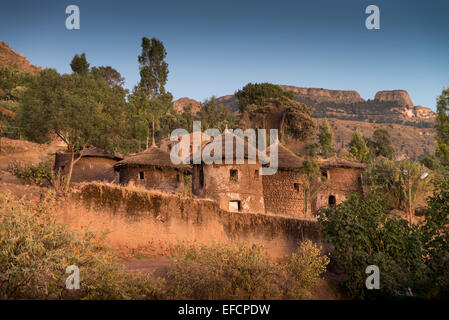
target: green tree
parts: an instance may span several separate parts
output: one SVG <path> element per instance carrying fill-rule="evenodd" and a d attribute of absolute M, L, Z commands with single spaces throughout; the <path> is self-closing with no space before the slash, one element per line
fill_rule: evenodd
<path fill-rule="evenodd" d="M 102 78 L 112 87 L 123 86 L 125 81 L 125 80 L 118 71 L 110 66 L 100 66 L 98 67 L 92 67 L 91 69 L 91 73 L 95 76 L 101 77 Z"/>
<path fill-rule="evenodd" d="M 236 97 L 237 97 L 240 111 L 242 113 L 246 110 L 248 106 L 253 104 L 261 106 L 265 105 L 268 99 L 273 98 L 287 97 L 288 98 L 293 99 L 293 93 L 284 91 L 280 86 L 269 83 L 249 83 L 241 89 L 234 93 Z"/>
<path fill-rule="evenodd" d="M 67 149 L 71 153 L 72 158 L 67 179 L 67 189 L 70 183 L 73 167 L 82 157 L 84 149 L 90 145 L 94 145 L 113 153 L 123 136 L 122 130 L 124 126 L 121 121 L 126 118 L 126 103 L 124 95 L 118 97 L 104 80 L 76 73 L 61 76 L 54 69 L 45 69 L 39 75 L 23 96 L 17 116 L 17 120 L 24 129 L 24 134 L 29 140 L 41 143 L 49 142 L 55 135 L 67 144 Z M 75 159 L 75 152 L 80 152 L 81 156 Z"/>
<path fill-rule="evenodd" d="M 333 134 L 330 126 L 327 120 L 328 119 L 323 119 L 319 125 L 318 127 L 319 131 L 318 135 L 320 147 L 321 147 L 322 154 L 326 157 L 328 157 L 334 154 L 335 154 L 335 148 L 333 144 Z"/>
<path fill-rule="evenodd" d="M 395 158 L 395 149 L 392 143 L 391 137 L 388 131 L 384 128 L 380 128 L 375 130 L 371 139 L 372 140 L 368 140 L 368 145 L 373 155 L 378 156 L 382 156 L 387 158 L 391 160 Z"/>
<path fill-rule="evenodd" d="M 423 259 L 423 253 L 420 232 L 416 227 L 410 228 L 407 222 L 395 216 L 390 215 L 388 207 L 379 197 L 372 195 L 366 198 L 360 195 L 352 194 L 349 199 L 334 207 L 320 209 L 317 213 L 318 221 L 326 240 L 333 245 L 334 250 L 331 254 L 331 258 L 345 275 L 342 285 L 344 290 L 353 298 L 372 298 L 381 296 L 388 297 L 403 292 L 410 287 L 413 291 L 419 286 L 426 269 Z M 365 269 L 370 265 L 376 265 L 380 268 L 381 282 L 380 290 L 368 290 L 365 285 L 366 277 Z"/>
<path fill-rule="evenodd" d="M 349 144 L 349 152 L 359 161 L 364 163 L 368 161 L 369 157 L 370 151 L 364 138 L 356 129 L 353 133 L 352 139 Z"/>
<path fill-rule="evenodd" d="M 438 99 L 437 106 L 437 115 L 435 120 L 436 138 L 436 154 L 442 163 L 445 167 L 449 168 L 449 117 L 448 113 L 449 109 L 449 89 L 444 89 Z"/>
<path fill-rule="evenodd" d="M 162 42 L 155 38 L 149 39 L 143 36 L 141 46 L 141 54 L 138 58 L 141 80 L 133 92 L 132 102 L 138 103 L 138 109 L 143 117 L 147 119 L 148 125 L 154 131 L 160 129 L 160 119 L 168 114 L 172 107 L 172 95 L 165 92 L 165 85 L 167 81 L 168 73 L 168 65 L 165 61 L 166 55 L 166 51 Z M 147 139 L 147 147 L 148 145 L 148 137 Z"/>
<path fill-rule="evenodd" d="M 303 166 L 296 171 L 303 176 L 301 180 L 302 182 L 302 187 L 304 195 L 304 216 L 308 216 L 307 215 L 309 208 L 313 210 L 312 205 L 320 188 L 325 181 L 323 176 L 320 174 L 320 170 L 318 162 L 312 157 L 307 157 L 303 162 Z"/>
<path fill-rule="evenodd" d="M 85 53 L 80 54 L 82 55 L 75 54 L 75 55 L 70 65 L 74 73 L 77 73 L 81 75 L 85 75 L 88 74 L 89 70 L 89 64 L 87 61 Z"/>
<path fill-rule="evenodd" d="M 224 130 L 226 126 L 230 127 L 234 124 L 235 118 L 231 111 L 230 107 L 219 104 L 214 96 L 204 101 L 198 114 L 201 121 L 203 131 L 209 128 L 216 128 L 220 130 Z"/>

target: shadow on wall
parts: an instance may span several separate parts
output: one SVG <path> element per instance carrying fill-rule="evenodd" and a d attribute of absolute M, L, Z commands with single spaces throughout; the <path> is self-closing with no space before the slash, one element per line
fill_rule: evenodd
<path fill-rule="evenodd" d="M 189 242 L 193 241 L 205 244 L 221 242 L 250 245 L 256 243 L 262 244 L 266 249 L 268 254 L 275 259 L 296 250 L 298 242 L 308 239 L 322 245 L 321 236 L 318 226 L 315 221 L 306 221 L 283 217 L 270 216 L 262 214 L 245 214 L 225 211 L 219 208 L 216 202 L 206 199 L 198 199 L 178 194 L 163 193 L 156 191 L 138 191 L 106 184 L 93 183 L 82 186 L 77 192 L 72 194 L 72 200 L 67 207 L 65 220 L 69 225 L 81 227 L 83 223 L 88 224 L 99 231 L 108 229 L 112 231 L 108 237 L 109 243 L 116 248 L 121 248 L 125 247 L 132 251 L 149 246 L 153 254 L 166 254 L 170 246 L 179 242 Z"/>

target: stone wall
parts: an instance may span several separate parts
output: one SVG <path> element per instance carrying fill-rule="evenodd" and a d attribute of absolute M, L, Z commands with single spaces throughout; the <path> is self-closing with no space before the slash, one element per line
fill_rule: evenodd
<path fill-rule="evenodd" d="M 204 165 L 194 165 L 193 172 L 193 193 L 198 196 L 212 199 L 218 202 L 221 208 L 225 210 L 229 210 L 229 205 L 230 201 L 240 201 L 240 212 L 245 213 L 265 213 L 262 183 L 261 168 L 260 163 L 254 164 L 245 163 L 237 165 L 216 164 Z M 231 170 L 237 170 L 237 181 L 231 181 L 230 174 Z M 201 180 L 204 183 L 201 185 Z"/>
<path fill-rule="evenodd" d="M 329 197 L 334 195 L 337 205 L 345 200 L 346 200 L 349 193 L 352 192 L 363 193 L 362 184 L 362 170 L 353 168 L 331 168 L 327 170 L 328 178 L 321 188 L 317 195 L 315 207 L 318 208 L 330 205 L 329 204 Z"/>
<path fill-rule="evenodd" d="M 311 210 L 309 209 L 306 215 L 304 215 L 304 192 L 302 184 L 303 180 L 302 176 L 294 172 L 285 170 L 278 170 L 276 174 L 263 176 L 263 192 L 264 196 L 266 213 L 270 214 L 288 216 L 299 218 L 311 217 Z"/>
<path fill-rule="evenodd" d="M 184 177 L 183 173 L 169 167 L 161 169 L 153 166 L 132 166 L 134 167 L 124 166 L 120 168 L 120 176 L 119 183 L 125 185 L 132 181 L 135 185 L 144 187 L 148 189 L 155 189 L 171 191 L 178 191 L 182 192 L 184 188 Z M 141 174 L 143 174 L 143 179 L 141 179 Z"/>
<path fill-rule="evenodd" d="M 93 214 L 98 216 L 101 221 L 111 221 L 120 217 L 120 223 L 110 227 L 113 234 L 115 228 L 126 228 L 133 231 L 133 237 L 137 243 L 139 237 L 145 238 L 145 243 L 165 243 L 166 245 L 175 244 L 180 241 L 193 241 L 205 244 L 221 242 L 250 245 L 257 243 L 263 245 L 271 257 L 278 257 L 293 252 L 301 240 L 309 239 L 321 245 L 321 234 L 317 225 L 314 221 L 307 221 L 283 217 L 279 217 L 262 214 L 243 214 L 221 210 L 216 202 L 205 199 L 198 199 L 178 194 L 172 194 L 157 192 L 145 192 L 130 190 L 123 187 L 99 184 L 86 184 L 72 196 L 80 214 L 87 214 L 91 220 Z"/>

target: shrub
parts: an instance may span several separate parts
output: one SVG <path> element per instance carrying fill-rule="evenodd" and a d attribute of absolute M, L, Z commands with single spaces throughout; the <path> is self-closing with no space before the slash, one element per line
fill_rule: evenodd
<path fill-rule="evenodd" d="M 381 296 L 392 296 L 402 292 L 408 288 L 414 289 L 419 286 L 425 270 L 420 234 L 417 227 L 410 228 L 405 221 L 388 214 L 388 207 L 378 196 L 371 196 L 364 199 L 361 195 L 353 194 L 348 200 L 341 203 L 335 208 L 322 208 L 316 213 L 325 238 L 334 246 L 335 250 L 331 253 L 331 257 L 346 277 L 342 284 L 344 290 L 353 298 L 363 298 Z M 376 265 L 380 268 L 382 282 L 380 290 L 367 290 L 365 286 L 366 275 L 365 270 L 368 265 Z"/>
<path fill-rule="evenodd" d="M 173 265 L 168 274 L 167 282 L 168 286 L 167 291 L 170 297 L 176 299 L 224 299 L 243 298 L 252 299 L 281 298 L 298 299 L 311 297 L 310 291 L 316 286 L 328 263 L 328 257 L 321 257 L 319 249 L 308 240 L 299 246 L 297 252 L 277 262 L 270 261 L 264 252 L 262 246 L 242 247 L 237 248 L 224 244 L 218 244 L 208 247 L 203 245 L 179 246 L 175 249 L 177 252 L 173 260 Z"/>
<path fill-rule="evenodd" d="M 32 165 L 28 166 L 22 166 L 17 163 L 13 163 L 9 168 L 9 172 L 23 182 L 27 184 L 31 184 L 39 186 L 44 187 L 51 185 L 52 181 L 52 171 L 49 166 L 45 163 L 41 163 L 35 166 Z"/>
<path fill-rule="evenodd" d="M 151 275 L 144 277 L 126 274 L 123 269 L 116 261 L 111 251 L 102 245 L 102 239 L 88 232 L 77 234 L 70 231 L 63 225 L 56 223 L 55 216 L 56 205 L 53 195 L 47 194 L 38 203 L 26 200 L 18 201 L 4 195 L 0 195 L 0 299 L 65 299 L 69 298 L 102 299 L 158 298 L 163 294 L 162 286 L 159 282 L 154 285 L 150 279 Z M 64 285 L 68 276 L 65 272 L 68 265 L 77 265 L 80 269 L 80 290 L 67 290 Z"/>

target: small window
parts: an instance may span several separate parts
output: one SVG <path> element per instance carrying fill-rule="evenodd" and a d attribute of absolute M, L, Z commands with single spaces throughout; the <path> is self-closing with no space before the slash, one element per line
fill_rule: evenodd
<path fill-rule="evenodd" d="M 139 177 L 142 181 L 144 178 L 144 172 L 139 172 Z"/>
<path fill-rule="evenodd" d="M 236 200 L 233 200 L 229 202 L 229 211 L 232 212 L 237 212 L 241 211 L 241 202 Z"/>
<path fill-rule="evenodd" d="M 238 180 L 238 170 L 235 170 L 231 169 L 230 172 L 230 181 L 233 182 L 237 182 Z"/>
<path fill-rule="evenodd" d="M 259 180 L 259 170 L 255 170 L 254 175 L 254 179 L 255 181 Z"/>
<path fill-rule="evenodd" d="M 327 180 L 328 178 L 328 173 L 325 169 L 323 172 L 322 170 L 322 177 L 326 178 Z"/>
<path fill-rule="evenodd" d="M 64 171 L 65 167 L 64 165 L 60 167 L 60 171 Z"/>
<path fill-rule="evenodd" d="M 203 188 L 204 186 L 204 174 L 203 167 L 204 166 L 200 165 L 199 172 L 199 180 L 200 188 Z"/>
<path fill-rule="evenodd" d="M 294 183 L 294 188 L 298 193 L 300 191 L 300 187 L 299 183 Z"/>
<path fill-rule="evenodd" d="M 172 150 L 172 145 L 168 145 L 169 152 L 170 151 Z"/>
<path fill-rule="evenodd" d="M 336 197 L 334 195 L 330 195 L 328 201 L 329 206 L 331 207 L 335 207 L 336 205 Z"/>
<path fill-rule="evenodd" d="M 177 182 L 180 182 L 180 175 L 178 174 L 177 173 L 176 178 Z"/>

